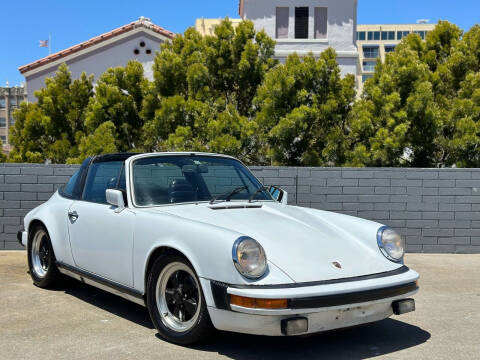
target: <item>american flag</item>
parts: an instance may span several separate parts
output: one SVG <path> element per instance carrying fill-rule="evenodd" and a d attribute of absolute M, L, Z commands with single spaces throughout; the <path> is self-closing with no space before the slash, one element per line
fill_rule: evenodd
<path fill-rule="evenodd" d="M 49 40 L 39 40 L 39 47 L 46 47 L 44 48 L 48 47 L 48 44 Z"/>

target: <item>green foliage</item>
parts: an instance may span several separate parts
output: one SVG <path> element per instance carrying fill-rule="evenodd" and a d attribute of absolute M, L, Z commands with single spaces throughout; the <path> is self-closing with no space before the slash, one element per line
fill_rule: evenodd
<path fill-rule="evenodd" d="M 119 152 L 116 146 L 115 125 L 111 121 L 107 121 L 98 126 L 93 133 L 87 136 L 81 136 L 78 141 L 79 157 L 67 159 L 69 164 L 76 164 L 80 163 L 85 159 L 94 155 L 109 154 Z"/>
<path fill-rule="evenodd" d="M 142 105 L 144 96 L 149 91 L 148 80 L 144 78 L 143 67 L 139 62 L 130 61 L 124 68 L 120 67 L 108 69 L 99 79 L 96 85 L 95 91 L 95 95 L 90 101 L 86 110 L 86 115 L 85 124 L 87 133 L 91 134 L 102 124 L 109 122 L 109 128 L 113 135 L 115 147 L 120 151 L 131 151 L 141 146 L 141 130 L 144 122 L 141 114 L 143 109 Z"/>
<path fill-rule="evenodd" d="M 145 119 L 143 143 L 146 150 L 198 150 L 224 153 L 236 156 L 249 163 L 264 161 L 260 149 L 259 136 L 254 118 L 255 111 L 252 105 L 252 101 L 267 72 L 277 64 L 272 58 L 274 51 L 274 41 L 263 32 L 255 32 L 252 22 L 244 21 L 235 29 L 227 18 L 215 30 L 215 36 L 201 36 L 195 29 L 188 29 L 183 36 L 177 36 L 173 41 L 162 46 L 162 50 L 156 58 L 153 69 L 154 75 L 154 92 L 144 101 L 144 107 L 152 110 L 144 112 Z"/>
<path fill-rule="evenodd" d="M 302 60 L 296 55 L 290 55 L 284 65 L 279 65 L 268 73 L 262 86 L 259 88 L 255 103 L 259 109 L 256 119 L 268 145 L 268 153 L 273 163 L 292 166 L 329 166 L 344 162 L 345 147 L 346 119 L 355 98 L 355 78 L 350 75 L 342 79 L 334 50 L 328 48 L 317 61 L 311 54 Z"/>
<path fill-rule="evenodd" d="M 374 77 L 366 82 L 363 96 L 354 106 L 349 116 L 349 126 L 347 164 L 355 166 L 408 166 L 417 167 L 474 166 L 480 165 L 478 152 L 479 142 L 479 120 L 480 115 L 478 106 L 480 66 L 480 27 L 476 26 L 464 35 L 457 26 L 443 21 L 422 41 L 417 34 L 410 35 L 399 45 L 394 53 L 388 55 L 384 64 L 378 64 Z"/>
<path fill-rule="evenodd" d="M 387 55 L 385 63 L 378 63 L 373 78 L 366 81 L 363 95 L 356 99 L 354 76 L 347 76 L 342 79 L 334 50 L 329 48 L 320 57 L 291 55 L 283 65 L 273 59 L 275 42 L 262 31 L 256 32 L 252 23 L 245 20 L 236 29 L 226 18 L 215 30 L 215 36 L 202 36 L 192 28 L 164 44 L 153 65 L 153 81 L 146 80 L 141 63 L 131 61 L 124 67 L 110 69 L 100 76 L 93 89 L 93 78 L 83 74 L 74 81 L 65 64 L 60 66 L 54 77 L 46 80 L 44 88 L 36 92 L 37 103 L 22 103 L 14 115 L 16 120 L 9 137 L 14 148 L 6 161 L 15 162 L 29 162 L 78 163 L 89 156 L 120 151 L 200 151 L 224 153 L 238 157 L 247 163 L 299 166 L 409 166 L 413 167 L 480 166 L 480 24 L 465 33 L 452 23 L 440 22 L 424 41 L 416 34 L 406 37 L 393 53 Z"/>
<path fill-rule="evenodd" d="M 85 110 L 90 99 L 93 95 L 93 78 L 82 74 L 79 79 L 73 80 L 67 66 L 63 64 L 59 68 L 54 77 L 46 79 L 45 88 L 35 92 L 38 102 L 28 104 L 23 102 L 14 114 L 16 120 L 10 134 L 11 144 L 15 147 L 10 156 L 10 161 L 19 162 L 44 162 L 48 160 L 57 163 L 65 163 L 68 158 L 77 156 L 76 138 L 78 133 L 85 131 Z"/>

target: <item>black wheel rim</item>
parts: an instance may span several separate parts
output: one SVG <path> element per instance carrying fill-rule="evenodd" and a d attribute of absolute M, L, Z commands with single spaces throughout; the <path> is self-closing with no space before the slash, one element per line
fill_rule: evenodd
<path fill-rule="evenodd" d="M 40 278 L 44 278 L 49 270 L 50 264 L 51 251 L 49 243 L 49 239 L 47 233 L 42 228 L 34 234 L 31 245 L 31 258 L 32 262 L 33 270 L 36 276 Z"/>
<path fill-rule="evenodd" d="M 40 246 L 39 253 L 40 263 L 42 267 L 45 271 L 48 271 L 49 264 L 50 262 L 48 245 L 46 236 L 45 235 L 42 239 Z"/>
<path fill-rule="evenodd" d="M 199 300 L 199 294 L 194 280 L 190 274 L 182 270 L 178 270 L 169 277 L 165 291 L 165 297 L 168 308 L 171 314 L 173 314 L 180 322 L 188 322 L 194 317 L 197 311 Z"/>

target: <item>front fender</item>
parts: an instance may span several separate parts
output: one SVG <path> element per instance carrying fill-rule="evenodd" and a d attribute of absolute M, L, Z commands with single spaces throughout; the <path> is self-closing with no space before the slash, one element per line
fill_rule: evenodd
<path fill-rule="evenodd" d="M 282 284 L 291 283 L 292 279 L 272 263 L 268 262 L 268 270 L 262 278 L 256 281 L 249 280 L 241 276 L 235 268 L 232 258 L 232 247 L 235 240 L 239 237 L 244 235 L 230 230 L 199 222 L 189 220 L 165 213 L 151 213 L 138 211 L 135 220 L 134 267 L 134 288 L 141 292 L 145 292 L 145 282 L 147 265 L 151 255 L 155 250 L 161 247 L 166 247 L 174 249 L 180 252 L 189 260 L 197 274 L 200 278 L 219 281 L 230 284 L 256 284 L 260 285 L 271 284 Z"/>

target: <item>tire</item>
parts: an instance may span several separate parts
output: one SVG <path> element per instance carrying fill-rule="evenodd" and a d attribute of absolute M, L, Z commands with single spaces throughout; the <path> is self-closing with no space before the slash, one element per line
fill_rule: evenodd
<path fill-rule="evenodd" d="M 163 338 L 170 342 L 182 345 L 189 345 L 203 341 L 212 335 L 214 330 L 208 312 L 199 279 L 190 263 L 183 257 L 176 255 L 168 255 L 157 258 L 148 276 L 147 285 L 147 305 L 153 324 Z"/>
<path fill-rule="evenodd" d="M 34 284 L 41 288 L 49 288 L 59 283 L 62 277 L 56 266 L 56 260 L 47 229 L 41 225 L 35 225 L 29 233 L 28 244 L 27 246 L 29 271 Z"/>

